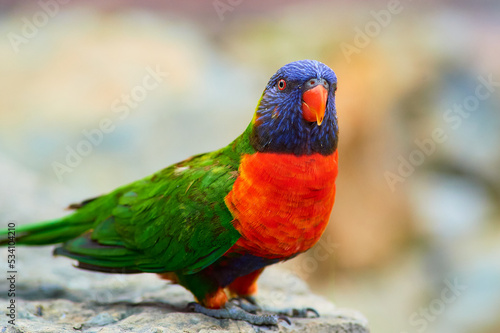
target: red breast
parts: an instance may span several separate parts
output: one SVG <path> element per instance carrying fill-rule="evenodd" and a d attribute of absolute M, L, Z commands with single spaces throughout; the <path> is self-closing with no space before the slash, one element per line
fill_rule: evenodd
<path fill-rule="evenodd" d="M 232 189 L 225 198 L 225 202 L 235 219 L 233 223 L 242 236 L 235 245 L 235 250 L 250 253 L 257 256 L 273 259 L 278 258 L 286 258 L 307 250 L 318 241 L 327 225 L 334 202 L 335 196 L 335 183 L 338 167 L 338 153 L 327 156 L 317 154 L 297 156 L 290 154 L 268 153 L 258 153 L 243 156 L 239 170 L 239 175 Z"/>

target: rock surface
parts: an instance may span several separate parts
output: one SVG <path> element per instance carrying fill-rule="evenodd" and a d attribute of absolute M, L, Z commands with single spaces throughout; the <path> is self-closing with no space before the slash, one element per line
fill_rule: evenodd
<path fill-rule="evenodd" d="M 17 258 L 15 291 L 16 312 L 15 326 L 9 325 L 6 308 L 10 301 L 5 291 L 0 294 L 0 306 L 2 313 L 0 320 L 0 332 L 87 332 L 137 332 L 141 333 L 180 332 L 200 332 L 207 333 L 230 332 L 344 332 L 362 333 L 368 332 L 366 320 L 356 311 L 338 309 L 324 298 L 311 294 L 306 284 L 294 275 L 277 267 L 268 268 L 260 280 L 258 301 L 266 309 L 292 307 L 296 308 L 313 307 L 321 314 L 321 318 L 292 319 L 292 326 L 284 323 L 277 327 L 263 327 L 253 326 L 245 322 L 228 320 L 218 320 L 199 314 L 190 313 L 186 308 L 187 303 L 193 301 L 192 295 L 180 286 L 168 284 L 152 274 L 120 275 L 110 275 L 85 271 L 73 268 L 67 258 L 51 257 L 51 247 L 16 247 Z M 5 278 L 1 278 L 0 290 L 8 290 L 10 286 Z M 2 257 L 6 259 L 6 251 L 4 247 Z"/>

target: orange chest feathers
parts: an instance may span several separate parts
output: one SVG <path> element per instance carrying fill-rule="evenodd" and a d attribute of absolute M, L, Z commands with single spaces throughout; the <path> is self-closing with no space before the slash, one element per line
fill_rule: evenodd
<path fill-rule="evenodd" d="M 327 225 L 334 202 L 335 196 L 335 181 L 337 174 L 337 164 L 338 153 L 327 156 L 317 154 L 302 156 L 268 153 L 259 153 L 243 156 L 239 170 L 239 175 L 232 189 L 225 198 L 226 205 L 235 218 L 233 222 L 235 227 L 242 235 L 232 250 L 247 252 L 257 256 L 268 258 L 287 258 L 309 249 L 318 241 Z"/>

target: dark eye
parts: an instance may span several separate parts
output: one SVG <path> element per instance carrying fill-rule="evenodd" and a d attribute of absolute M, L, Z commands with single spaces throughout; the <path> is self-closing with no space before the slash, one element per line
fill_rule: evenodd
<path fill-rule="evenodd" d="M 279 80 L 277 85 L 279 90 L 284 90 L 286 87 L 286 81 L 283 79 L 281 79 Z"/>

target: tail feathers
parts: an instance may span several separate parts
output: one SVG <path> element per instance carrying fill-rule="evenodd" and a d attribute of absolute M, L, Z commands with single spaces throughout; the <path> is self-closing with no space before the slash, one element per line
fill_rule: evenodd
<path fill-rule="evenodd" d="M 146 272 L 157 273 L 166 271 L 165 266 L 158 262 L 157 258 L 146 256 L 141 250 L 128 248 L 124 245 L 104 245 L 93 239 L 90 232 L 88 232 L 67 242 L 61 246 L 54 249 L 53 255 L 62 255 L 77 260 L 79 264 L 75 267 L 90 270 L 111 273 L 135 273 Z"/>
<path fill-rule="evenodd" d="M 20 226 L 16 227 L 15 232 L 15 243 L 21 245 L 45 245 L 61 243 L 80 235 L 92 227 L 93 223 L 90 221 L 83 221 L 76 223 L 72 220 L 71 223 L 64 218 L 61 219 L 51 220 L 38 223 Z M 9 229 L 2 229 L 0 232 L 0 246 L 6 246 L 9 242 Z"/>
<path fill-rule="evenodd" d="M 55 256 L 62 255 L 74 259 L 78 260 L 78 264 L 75 267 L 83 269 L 88 270 L 107 273 L 128 274 L 138 273 L 142 273 L 143 271 L 137 269 L 125 267 L 109 267 L 109 263 L 104 262 L 100 262 L 100 265 L 88 263 L 79 260 L 92 260 L 91 258 L 87 258 L 83 256 L 75 254 L 69 251 L 63 247 L 58 247 L 54 249 L 53 254 Z M 107 264 L 108 266 L 102 266 Z"/>

